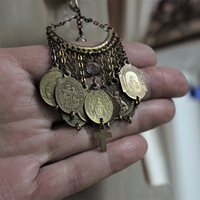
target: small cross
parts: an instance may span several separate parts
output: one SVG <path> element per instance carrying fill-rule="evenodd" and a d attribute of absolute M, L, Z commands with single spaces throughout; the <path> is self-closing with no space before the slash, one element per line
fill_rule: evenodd
<path fill-rule="evenodd" d="M 105 127 L 102 128 L 104 129 L 100 128 L 100 132 L 98 132 L 94 133 L 94 138 L 96 139 L 100 139 L 101 143 L 101 151 L 104 152 L 102 151 L 107 151 L 106 138 L 111 138 L 112 137 L 112 133 L 110 132 L 106 132 Z"/>

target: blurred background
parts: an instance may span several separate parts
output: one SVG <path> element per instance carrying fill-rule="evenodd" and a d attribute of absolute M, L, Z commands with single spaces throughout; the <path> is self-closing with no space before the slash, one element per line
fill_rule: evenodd
<path fill-rule="evenodd" d="M 90 17 L 102 23 L 109 23 L 124 41 L 137 42 L 143 42 L 150 46 L 156 51 L 158 59 L 158 66 L 167 66 L 181 70 L 187 78 L 190 84 L 190 91 L 185 97 L 178 99 L 174 99 L 177 108 L 176 115 L 173 121 L 165 125 L 141 134 L 147 139 L 149 145 L 149 149 L 145 158 L 119 173 L 114 175 L 87 189 L 67 198 L 68 199 L 122 200 L 143 199 L 200 199 L 200 0 L 78 0 L 84 16 Z M 45 31 L 45 27 L 52 22 L 54 23 L 62 21 L 72 16 L 73 12 L 69 9 L 68 0 L 0 0 L 0 24 L 1 28 L 0 41 L 0 47 L 10 47 L 43 44 L 47 44 Z M 89 24 L 84 24 L 85 36 L 88 41 L 100 41 L 104 40 L 106 33 L 101 30 L 94 28 Z M 61 29 L 59 33 L 67 40 L 74 40 L 78 37 L 76 23 L 72 22 Z"/>

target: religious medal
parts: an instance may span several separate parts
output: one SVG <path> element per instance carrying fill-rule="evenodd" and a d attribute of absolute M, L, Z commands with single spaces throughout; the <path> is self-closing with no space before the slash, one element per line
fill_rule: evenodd
<path fill-rule="evenodd" d="M 56 100 L 60 108 L 65 112 L 69 114 L 72 112 L 78 113 L 77 112 L 83 107 L 84 99 L 84 94 L 83 89 L 81 85 L 78 81 L 73 78 L 69 76 L 66 76 L 66 77 L 60 80 L 57 85 L 56 88 L 55 92 Z"/>
<path fill-rule="evenodd" d="M 130 114 L 135 108 L 135 101 L 129 97 L 124 93 L 122 91 L 120 85 L 116 84 L 113 84 L 108 87 L 107 88 L 107 92 L 111 94 L 116 100 L 120 105 L 121 109 L 120 108 L 120 113 L 121 117 L 129 116 L 129 112 Z"/>
<path fill-rule="evenodd" d="M 137 68 L 131 65 L 125 51 L 121 40 L 111 26 L 107 24 L 101 24 L 93 19 L 82 16 L 77 0 L 74 0 L 74 5 L 70 0 L 69 5 L 75 15 L 70 18 L 56 24 L 48 24 L 46 33 L 52 60 L 52 69 L 47 72 L 42 78 L 40 82 L 40 92 L 44 101 L 51 106 L 55 106 L 57 111 L 59 109 L 63 119 L 67 124 L 80 130 L 86 124 L 96 124 L 98 131 L 94 133 L 93 137 L 100 140 L 101 151 L 107 151 L 106 139 L 112 137 L 112 133 L 106 130 L 106 127 L 110 127 L 111 123 L 118 119 L 123 119 L 131 123 L 135 110 L 145 95 L 147 89 L 143 75 Z M 87 41 L 83 35 L 83 22 L 92 24 L 100 28 L 107 33 L 106 39 L 102 42 L 93 46 L 82 45 L 72 43 L 63 39 L 55 32 L 58 28 L 76 20 L 79 36 L 76 41 Z M 90 85 L 86 79 L 87 76 L 93 80 Z M 101 78 L 97 82 L 97 76 Z"/>
<path fill-rule="evenodd" d="M 135 67 L 130 64 L 125 64 L 125 66 L 121 69 L 119 73 L 119 77 L 121 84 L 123 92 L 124 92 L 131 98 L 136 100 L 138 96 L 141 100 L 145 95 L 147 90 L 146 82 L 145 84 L 144 78 L 142 72 Z"/>
<path fill-rule="evenodd" d="M 55 99 L 55 89 L 58 82 L 63 76 L 63 72 L 57 67 L 52 67 L 53 68 L 43 76 L 40 82 L 40 92 L 43 99 L 47 104 L 51 106 L 55 106 L 57 105 Z"/>
<path fill-rule="evenodd" d="M 101 118 L 105 124 L 106 123 L 111 119 L 111 118 L 113 114 L 113 106 L 112 101 L 107 93 L 106 93 L 102 90 L 99 89 L 95 90 L 91 90 L 89 94 L 86 96 L 85 103 L 85 109 L 86 113 L 91 120 L 96 123 L 99 124 L 101 123 Z"/>

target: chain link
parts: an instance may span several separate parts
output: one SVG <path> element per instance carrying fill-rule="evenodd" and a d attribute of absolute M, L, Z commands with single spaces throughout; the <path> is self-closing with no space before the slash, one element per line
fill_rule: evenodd
<path fill-rule="evenodd" d="M 85 73 L 83 60 L 84 60 L 82 55 L 80 54 L 78 54 L 78 63 L 80 71 L 81 80 L 82 84 L 83 87 L 86 88 L 86 84 Z"/>
<path fill-rule="evenodd" d="M 69 23 L 74 20 L 77 19 L 77 16 L 72 16 L 71 18 L 67 19 L 56 24 L 54 24 L 52 23 L 47 26 L 47 31 L 49 29 L 53 30 L 54 28 L 54 32 L 58 27 L 63 26 L 68 23 Z"/>

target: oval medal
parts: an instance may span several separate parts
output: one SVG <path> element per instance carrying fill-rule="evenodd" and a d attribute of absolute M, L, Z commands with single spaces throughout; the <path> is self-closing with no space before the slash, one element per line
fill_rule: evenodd
<path fill-rule="evenodd" d="M 85 109 L 86 113 L 90 119 L 94 122 L 99 124 L 101 123 L 101 119 L 103 119 L 103 122 L 106 123 L 110 120 L 113 114 L 113 105 L 112 101 L 107 93 L 99 89 L 98 90 L 94 90 L 90 91 L 85 100 Z"/>
<path fill-rule="evenodd" d="M 138 96 L 141 100 L 145 95 L 147 90 L 147 87 L 144 79 L 143 74 L 140 70 L 130 64 L 125 64 L 124 68 L 123 66 L 119 73 L 119 77 L 123 92 L 125 93 L 131 98 L 136 100 Z"/>
<path fill-rule="evenodd" d="M 55 90 L 56 86 L 59 81 L 63 76 L 63 72 L 61 71 L 57 68 L 53 68 L 43 76 L 40 82 L 40 87 L 39 85 L 40 91 L 40 93 L 43 99 L 48 105 L 52 106 L 56 106 L 55 95 Z"/>
<path fill-rule="evenodd" d="M 69 114 L 73 111 L 73 112 L 77 113 L 83 106 L 84 98 L 84 94 L 82 86 L 77 80 L 69 76 L 67 76 L 59 81 L 56 87 L 55 94 L 56 100 L 60 108 L 65 112 Z"/>

